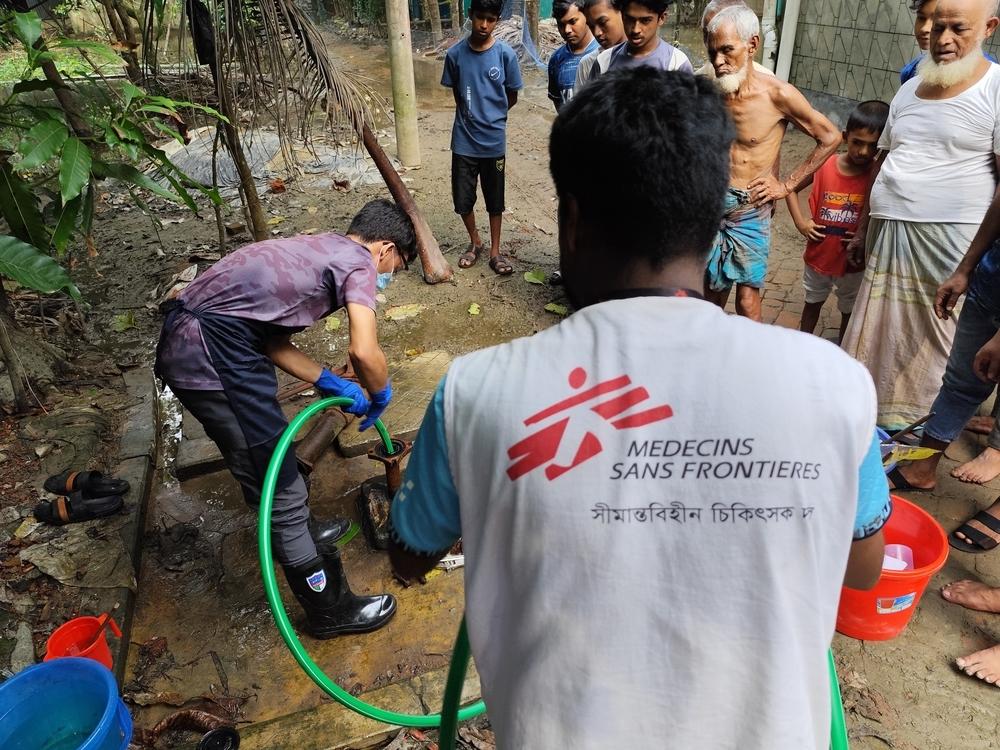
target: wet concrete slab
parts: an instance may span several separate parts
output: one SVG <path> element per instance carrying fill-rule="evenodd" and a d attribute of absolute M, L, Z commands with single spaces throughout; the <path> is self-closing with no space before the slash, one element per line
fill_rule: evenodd
<path fill-rule="evenodd" d="M 314 708 L 253 725 L 242 732 L 241 743 L 242 750 L 340 750 L 344 748 L 364 748 L 372 746 L 395 734 L 396 728 L 361 716 L 332 701 L 327 701 Z M 442 669 L 364 694 L 360 698 L 371 705 L 396 712 L 423 715 L 440 712 L 448 669 Z M 479 677 L 471 663 L 463 688 L 462 704 L 466 705 L 480 698 Z"/>
<path fill-rule="evenodd" d="M 439 382 L 447 370 L 453 358 L 446 351 L 437 350 L 425 352 L 409 359 L 390 369 L 394 396 L 382 418 L 383 422 L 395 437 L 405 440 L 412 440 L 416 435 L 427 407 Z M 346 429 L 338 436 L 337 444 L 344 456 L 360 456 L 380 442 L 378 436 L 373 429 L 362 433 L 355 429 Z"/>
<path fill-rule="evenodd" d="M 126 678 L 126 695 L 140 694 L 148 705 L 137 708 L 137 725 L 148 727 L 176 708 L 156 703 L 156 694 L 242 705 L 240 719 L 259 723 L 314 708 L 330 700 L 304 675 L 280 639 L 263 594 L 257 554 L 256 514 L 245 505 L 237 483 L 225 472 L 215 472 L 180 484 L 158 476 L 148 511 L 142 563 Z M 404 588 L 393 579 L 386 554 L 370 550 L 360 533 L 343 550 L 344 565 L 353 589 L 363 595 L 388 591 L 399 597 L 399 610 L 392 623 L 375 633 L 316 642 L 298 630 L 311 656 L 336 682 L 357 695 L 447 666 L 464 605 L 462 571 L 432 573 L 426 586 Z M 359 521 L 355 500 L 362 481 L 381 472 L 381 467 L 365 457 L 343 458 L 329 450 L 318 461 L 312 478 L 311 507 L 317 516 L 339 515 Z M 157 638 L 165 639 L 166 651 L 150 663 L 138 646 Z M 298 625 L 303 616 L 278 571 L 278 578 L 291 620 Z"/>

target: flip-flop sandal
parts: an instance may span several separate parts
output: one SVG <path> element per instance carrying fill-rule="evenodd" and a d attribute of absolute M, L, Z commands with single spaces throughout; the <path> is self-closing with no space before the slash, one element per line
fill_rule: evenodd
<path fill-rule="evenodd" d="M 466 251 L 460 254 L 458 261 L 459 268 L 468 269 L 475 265 L 484 249 L 482 245 L 475 245 L 470 242 L 469 247 Z"/>
<path fill-rule="evenodd" d="M 112 515 L 121 510 L 124 505 L 124 501 L 122 495 L 115 495 L 92 498 L 84 498 L 80 492 L 75 492 L 67 496 L 62 496 L 52 501 L 45 501 L 35 506 L 33 513 L 36 519 L 47 524 L 59 526 L 77 522 L 92 520 Z"/>
<path fill-rule="evenodd" d="M 997 540 L 970 526 L 967 521 L 949 535 L 949 543 L 951 547 L 972 554 L 978 554 L 991 551 L 1000 544 Z M 979 522 L 997 534 L 1000 534 L 1000 521 L 985 511 L 980 511 L 971 519 Z M 969 539 L 961 539 L 954 535 L 959 532 Z"/>
<path fill-rule="evenodd" d="M 66 470 L 60 474 L 48 477 L 43 484 L 44 489 L 54 494 L 67 495 L 80 491 L 85 498 L 96 498 L 127 494 L 130 488 L 129 483 L 124 480 L 106 476 L 98 471 L 81 471 Z"/>
<path fill-rule="evenodd" d="M 508 257 L 502 253 L 490 258 L 489 266 L 498 276 L 510 276 L 513 272 L 513 268 Z"/>
<path fill-rule="evenodd" d="M 890 490 L 895 490 L 913 492 L 932 492 L 933 490 L 929 488 L 923 488 L 914 486 L 907 480 L 898 467 L 896 467 L 885 476 L 892 482 L 893 486 Z"/>

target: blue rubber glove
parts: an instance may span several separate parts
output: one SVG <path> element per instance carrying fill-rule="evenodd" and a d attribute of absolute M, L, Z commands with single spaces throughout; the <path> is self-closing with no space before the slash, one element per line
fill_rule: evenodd
<path fill-rule="evenodd" d="M 315 383 L 316 388 L 325 396 L 346 397 L 352 399 L 353 403 L 341 408 L 346 412 L 359 416 L 364 416 L 371 409 L 371 404 L 360 386 L 353 382 L 337 376 L 324 368 Z"/>
<path fill-rule="evenodd" d="M 387 382 L 385 388 L 371 396 L 371 404 L 367 411 L 365 418 L 361 423 L 359 431 L 363 431 L 371 427 L 386 409 L 392 397 L 392 391 L 391 382 Z"/>

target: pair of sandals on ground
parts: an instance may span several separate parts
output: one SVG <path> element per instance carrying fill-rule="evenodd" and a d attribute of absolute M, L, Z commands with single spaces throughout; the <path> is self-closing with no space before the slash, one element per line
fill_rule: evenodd
<path fill-rule="evenodd" d="M 485 251 L 485 247 L 481 244 L 470 243 L 468 249 L 459 256 L 458 263 L 459 267 L 463 269 L 471 268 L 478 260 L 481 254 Z M 496 255 L 489 258 L 489 268 L 500 276 L 510 276 L 513 272 L 513 267 L 508 256 L 502 253 Z"/>
<path fill-rule="evenodd" d="M 45 490 L 60 497 L 50 501 L 44 501 L 35 506 L 33 513 L 36 519 L 44 523 L 58 526 L 106 517 L 119 512 L 124 506 L 124 497 L 128 492 L 131 485 L 125 480 L 107 476 L 98 471 L 83 471 L 67 470 L 59 474 L 48 477 L 43 485 Z"/>

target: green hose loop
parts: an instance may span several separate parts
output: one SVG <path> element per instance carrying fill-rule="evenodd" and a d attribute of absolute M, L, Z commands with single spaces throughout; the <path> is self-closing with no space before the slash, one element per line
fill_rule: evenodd
<path fill-rule="evenodd" d="M 848 738 L 846 722 L 832 647 L 828 652 L 828 669 L 830 684 L 832 716 L 831 723 L 831 741 L 830 746 L 831 750 L 848 750 Z"/>
<path fill-rule="evenodd" d="M 295 633 L 282 602 L 274 570 L 270 532 L 273 502 L 279 471 L 289 447 L 305 423 L 319 412 L 328 408 L 344 406 L 352 402 L 349 398 L 329 397 L 311 404 L 294 418 L 279 439 L 265 476 L 260 502 L 258 528 L 259 558 L 266 597 L 277 627 L 286 645 L 301 668 L 325 693 L 349 709 L 368 718 L 388 724 L 421 728 L 436 727 L 441 724 L 441 714 L 413 715 L 383 710 L 356 698 L 332 681 L 312 659 Z M 485 713 L 485 706 L 481 700 L 456 712 L 458 720 L 464 721 Z M 389 434 L 380 420 L 375 420 L 375 427 L 389 454 L 394 451 Z M 468 661 L 468 647 L 466 638 L 464 654 L 456 650 L 463 640 L 461 630 L 453 660 Z M 462 692 L 460 680 L 458 692 Z"/>
<path fill-rule="evenodd" d="M 470 648 L 464 616 L 463 616 L 454 647 L 446 683 L 441 713 L 442 717 L 439 734 L 439 750 L 451 750 L 455 749 L 460 700 L 469 660 Z"/>

